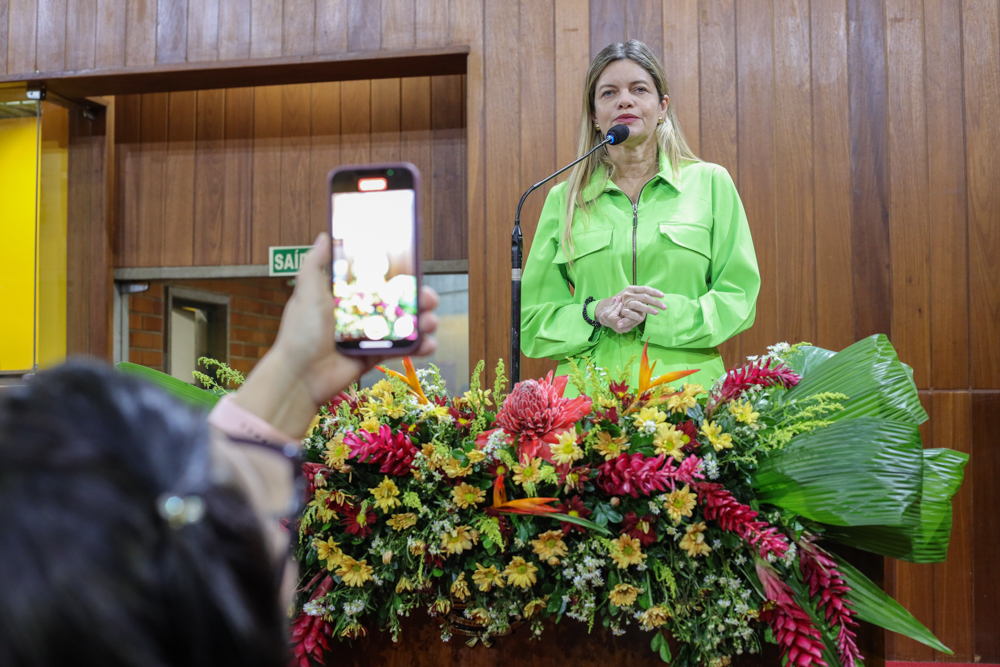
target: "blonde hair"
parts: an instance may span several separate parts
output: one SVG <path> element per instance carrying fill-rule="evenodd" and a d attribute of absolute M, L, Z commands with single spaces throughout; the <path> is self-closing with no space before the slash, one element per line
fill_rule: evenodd
<path fill-rule="evenodd" d="M 662 65 L 648 46 L 636 39 L 608 45 L 593 60 L 586 76 L 583 94 L 583 115 L 578 150 L 578 154 L 584 154 L 603 141 L 604 137 L 591 120 L 595 113 L 595 97 L 597 81 L 606 67 L 613 62 L 628 59 L 643 68 L 653 79 L 660 100 L 669 95 L 665 72 Z M 568 182 L 562 243 L 567 258 L 570 262 L 573 249 L 572 224 L 574 213 L 577 208 L 589 214 L 589 204 L 583 200 L 583 190 L 591 180 L 599 165 L 604 165 L 608 180 L 615 176 L 615 169 L 605 146 L 572 169 Z M 670 103 L 662 123 L 657 126 L 656 137 L 659 152 L 667 156 L 675 176 L 679 174 L 681 161 L 694 162 L 699 161 L 686 142 L 675 112 L 675 105 Z"/>

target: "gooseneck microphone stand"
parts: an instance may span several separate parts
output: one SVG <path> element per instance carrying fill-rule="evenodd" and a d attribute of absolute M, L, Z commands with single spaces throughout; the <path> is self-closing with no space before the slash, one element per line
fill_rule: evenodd
<path fill-rule="evenodd" d="M 587 158 L 597 150 L 608 144 L 618 144 L 626 140 L 629 134 L 629 128 L 625 125 L 615 125 L 609 131 L 604 140 L 588 152 L 544 179 L 534 184 L 524 192 L 517 207 L 511 241 L 512 272 L 511 277 L 511 317 L 510 340 L 510 375 L 511 389 L 520 379 L 521 300 L 522 257 L 523 253 L 523 239 L 520 223 L 520 214 L 522 206 L 529 194 L 544 184 Z"/>

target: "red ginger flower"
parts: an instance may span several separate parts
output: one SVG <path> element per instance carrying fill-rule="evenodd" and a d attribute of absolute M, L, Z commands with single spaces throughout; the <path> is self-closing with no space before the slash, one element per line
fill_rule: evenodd
<path fill-rule="evenodd" d="M 629 495 L 637 499 L 640 493 L 647 496 L 657 492 L 665 491 L 670 485 L 670 476 L 661 469 L 664 459 L 663 455 L 648 458 L 639 453 L 621 455 L 600 465 L 597 486 L 608 495 Z"/>
<path fill-rule="evenodd" d="M 703 506 L 706 519 L 718 521 L 719 525 L 725 530 L 733 532 L 753 546 L 757 547 L 761 557 L 766 558 L 771 554 L 780 557 L 784 556 L 789 547 L 787 540 L 777 529 L 762 521 L 756 520 L 758 513 L 746 505 L 739 503 L 732 494 L 720 484 L 702 482 L 695 485 L 699 501 Z"/>
<path fill-rule="evenodd" d="M 800 567 L 804 581 L 809 587 L 811 597 L 818 598 L 817 607 L 825 610 L 826 620 L 837 633 L 837 648 L 843 667 L 853 667 L 860 658 L 860 652 L 856 643 L 856 633 L 850 628 L 856 628 L 858 624 L 854 619 L 855 613 L 847 596 L 850 590 L 841 575 L 835 561 L 822 549 L 815 544 L 815 537 L 805 537 L 799 541 L 800 552 Z"/>
<path fill-rule="evenodd" d="M 413 460 L 418 451 L 406 433 L 402 432 L 393 433 L 388 426 L 382 425 L 376 435 L 364 430 L 345 434 L 344 442 L 350 446 L 353 456 L 363 463 L 381 464 L 380 473 L 401 476 L 408 474 Z"/>
<path fill-rule="evenodd" d="M 788 389 L 798 384 L 801 378 L 782 362 L 771 368 L 769 359 L 759 359 L 731 371 L 727 373 L 721 387 L 710 396 L 705 409 L 706 419 L 710 418 L 716 409 L 721 405 L 731 400 L 745 391 L 754 387 L 767 387 L 779 385 Z"/>
<path fill-rule="evenodd" d="M 569 379 L 567 375 L 554 378 L 551 370 L 544 380 L 526 380 L 518 383 L 506 398 L 496 418 L 496 424 L 507 433 L 519 435 L 519 456 L 522 460 L 539 457 L 551 462 L 551 451 L 547 445 L 556 443 L 560 434 L 570 429 L 591 410 L 591 398 L 583 396 L 571 399 L 562 397 Z"/>
<path fill-rule="evenodd" d="M 325 665 L 323 650 L 329 651 L 330 647 L 327 638 L 333 634 L 333 626 L 321 616 L 312 616 L 303 612 L 291 623 L 290 634 L 292 658 L 289 664 L 293 667 L 311 667 L 310 657 L 321 665 Z M 333 584 L 333 578 L 327 576 L 310 597 L 310 601 L 326 595 L 329 591 Z"/>
<path fill-rule="evenodd" d="M 822 657 L 824 646 L 820 633 L 813 625 L 809 616 L 794 600 L 792 591 L 789 586 L 780 580 L 776 571 L 764 562 L 757 559 L 756 566 L 757 573 L 765 589 L 765 596 L 770 602 L 759 615 L 759 619 L 769 624 L 779 645 L 788 665 L 796 667 L 828 667 Z"/>

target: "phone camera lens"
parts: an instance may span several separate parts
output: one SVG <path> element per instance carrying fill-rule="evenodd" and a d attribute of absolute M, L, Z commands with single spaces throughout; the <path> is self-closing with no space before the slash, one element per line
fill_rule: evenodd
<path fill-rule="evenodd" d="M 391 176 L 394 174 L 394 170 L 392 169 L 388 169 L 386 173 L 388 175 L 386 176 Z"/>

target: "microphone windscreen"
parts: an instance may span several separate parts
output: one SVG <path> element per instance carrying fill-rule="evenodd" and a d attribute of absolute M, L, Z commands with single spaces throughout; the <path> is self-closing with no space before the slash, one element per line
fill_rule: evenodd
<path fill-rule="evenodd" d="M 614 144 L 619 144 L 625 141 L 628 137 L 630 132 L 628 127 L 623 124 L 619 124 L 610 128 L 606 136 L 610 139 L 609 143 Z"/>

